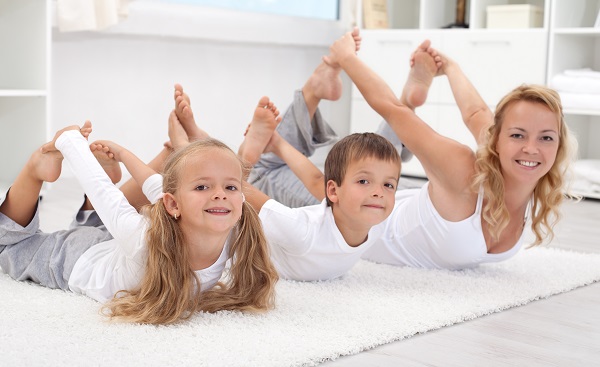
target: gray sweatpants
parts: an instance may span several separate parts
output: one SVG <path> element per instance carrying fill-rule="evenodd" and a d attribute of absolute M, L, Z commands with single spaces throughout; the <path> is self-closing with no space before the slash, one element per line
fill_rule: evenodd
<path fill-rule="evenodd" d="M 273 153 L 267 153 L 262 155 L 259 161 L 253 168 L 247 181 L 270 197 L 291 208 L 318 204 L 319 202 L 305 187 L 299 179 L 283 161 Z M 310 157 L 317 148 L 332 144 L 338 140 L 338 136 L 328 123 L 323 119 L 318 108 L 312 120 L 310 120 L 307 107 L 301 90 L 297 90 L 294 95 L 294 100 L 285 113 L 280 124 L 278 125 L 277 130 L 280 135 L 305 156 Z M 376 132 L 391 141 L 398 150 L 404 162 L 412 158 L 412 153 L 404 148 L 397 136 L 384 120 Z"/>
<path fill-rule="evenodd" d="M 270 197 L 283 204 L 290 207 L 299 207 L 320 203 L 307 189 L 304 185 L 291 170 L 286 163 L 273 153 L 267 153 L 262 155 L 251 171 L 248 182 Z M 338 140 L 337 134 L 323 119 L 318 109 L 311 121 L 302 92 L 299 90 L 294 93 L 294 100 L 284 114 L 281 122 L 277 128 L 278 133 L 287 141 L 305 156 L 310 157 L 317 148 L 332 144 Z"/>
<path fill-rule="evenodd" d="M 76 262 L 83 253 L 93 245 L 112 239 L 112 237 L 106 229 L 95 211 L 80 211 L 77 215 L 76 220 L 70 229 L 47 233 L 42 232 L 39 228 L 39 211 L 37 208 L 35 215 L 31 222 L 24 228 L 0 212 L 0 266 L 2 270 L 16 280 L 23 281 L 31 281 L 50 288 L 57 288 L 68 290 L 68 280 Z"/>

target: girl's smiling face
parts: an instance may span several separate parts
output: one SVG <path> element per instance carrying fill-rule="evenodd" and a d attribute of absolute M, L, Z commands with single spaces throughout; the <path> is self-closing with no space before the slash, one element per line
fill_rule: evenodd
<path fill-rule="evenodd" d="M 242 213 L 242 204 L 244 200 L 242 193 L 242 168 L 238 158 L 233 153 L 217 148 L 212 149 L 187 157 L 180 181 L 180 186 L 175 194 L 180 216 L 180 223 L 181 227 L 208 234 L 224 234 L 229 232 L 240 218 Z"/>

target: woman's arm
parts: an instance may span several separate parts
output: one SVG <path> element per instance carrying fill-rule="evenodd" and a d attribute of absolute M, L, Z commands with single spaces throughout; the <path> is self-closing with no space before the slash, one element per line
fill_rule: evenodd
<path fill-rule="evenodd" d="M 468 147 L 456 141 L 440 135 L 425 123 L 408 107 L 402 104 L 384 80 L 358 58 L 356 54 L 352 34 L 348 33 L 331 46 L 329 56 L 325 57 L 325 62 L 338 63 L 349 76 L 358 88 L 370 106 L 388 122 L 393 130 L 410 151 L 414 153 L 422 164 L 430 182 L 429 188 L 432 200 L 440 212 L 446 219 L 461 218 L 472 209 L 473 199 L 470 186 L 473 173 L 475 156 L 473 151 Z M 414 72 L 419 73 L 427 72 L 420 63 L 429 61 L 433 63 L 435 67 L 427 69 L 437 73 L 435 62 L 427 52 L 415 56 L 415 65 L 411 71 L 410 79 Z M 453 211 L 459 207 L 458 214 L 454 216 Z"/>
<path fill-rule="evenodd" d="M 457 63 L 435 49 L 431 49 L 431 54 L 439 57 L 441 61 L 441 65 L 439 74 L 446 75 L 456 102 L 460 110 L 463 121 L 476 140 L 477 144 L 481 144 L 485 137 L 485 132 L 490 125 L 493 124 L 493 113 Z"/>

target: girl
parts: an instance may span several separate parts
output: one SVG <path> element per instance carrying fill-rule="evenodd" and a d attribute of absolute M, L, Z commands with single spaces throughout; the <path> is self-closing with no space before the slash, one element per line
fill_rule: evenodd
<path fill-rule="evenodd" d="M 74 126 L 59 131 L 53 140 L 34 153 L 8 193 L 0 208 L 0 267 L 16 280 L 30 280 L 51 288 L 68 289 L 106 303 L 104 307 L 110 317 L 131 322 L 158 324 L 172 323 L 189 317 L 196 311 L 240 310 L 263 311 L 273 307 L 276 273 L 270 261 L 265 239 L 257 215 L 245 201 L 241 192 L 243 166 L 235 154 L 223 144 L 213 139 L 206 139 L 195 142 L 173 153 L 165 164 L 164 179 L 126 150 L 111 142 L 100 142 L 92 146 L 104 166 L 110 166 L 110 158 L 123 162 L 153 204 L 144 208 L 141 215 L 130 205 L 121 191 L 115 187 L 90 150 L 86 138 L 91 131 L 91 124 L 87 121 L 81 129 Z M 37 200 L 43 181 L 54 182 L 59 176 L 63 157 L 69 162 L 96 211 L 78 213 L 79 226 L 67 231 L 44 233 L 39 232 Z M 232 261 L 226 283 L 218 283 L 228 259 Z"/>

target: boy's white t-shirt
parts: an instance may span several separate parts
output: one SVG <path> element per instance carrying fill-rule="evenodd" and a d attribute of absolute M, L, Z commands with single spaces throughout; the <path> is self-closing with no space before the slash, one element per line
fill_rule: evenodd
<path fill-rule="evenodd" d="M 271 258 L 281 278 L 303 281 L 313 281 L 337 278 L 347 273 L 360 259 L 363 253 L 368 250 L 383 233 L 384 224 L 381 223 L 371 228 L 366 241 L 357 247 L 352 247 L 347 244 L 335 223 L 331 207 L 327 207 L 325 199 L 321 204 L 297 208 L 290 208 L 272 199 L 266 202 L 261 209 L 259 215 L 263 225 L 264 231 L 270 246 Z"/>
<path fill-rule="evenodd" d="M 103 223 L 114 238 L 90 247 L 76 262 L 69 279 L 69 288 L 74 292 L 86 295 L 100 302 L 105 302 L 113 298 L 116 292 L 122 290 L 133 290 L 139 287 L 146 267 L 147 249 L 145 238 L 149 223 L 145 217 L 137 212 L 129 203 L 123 194 L 110 180 L 89 149 L 88 143 L 78 130 L 62 132 L 55 145 L 70 165 Z M 208 290 L 217 283 L 221 276 L 226 264 L 230 242 L 228 237 L 217 261 L 207 268 L 196 271 L 201 283 L 201 290 Z M 162 192 L 162 176 L 156 173 L 145 181 L 142 188 L 143 192 L 152 203 L 160 200 Z"/>

